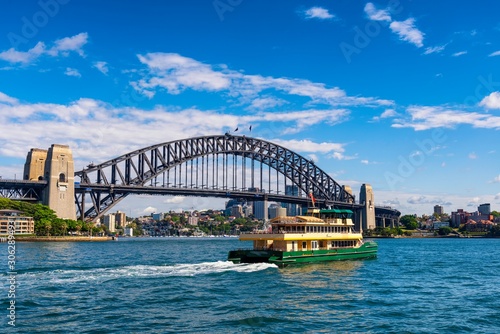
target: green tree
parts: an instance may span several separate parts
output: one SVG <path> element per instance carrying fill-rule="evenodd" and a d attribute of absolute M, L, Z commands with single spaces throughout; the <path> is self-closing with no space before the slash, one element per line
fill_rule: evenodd
<path fill-rule="evenodd" d="M 218 215 L 219 216 L 215 216 L 214 220 L 219 223 L 223 223 L 227 220 L 226 219 L 224 216 Z"/>
<path fill-rule="evenodd" d="M 489 233 L 489 235 L 494 236 L 499 236 L 500 238 L 500 225 L 493 225 Z"/>
<path fill-rule="evenodd" d="M 441 235 L 447 235 L 451 233 L 452 231 L 453 233 L 453 229 L 450 227 L 444 226 L 446 227 L 440 227 L 438 230 L 438 234 Z"/>
<path fill-rule="evenodd" d="M 417 219 L 412 215 L 405 215 L 400 218 L 401 225 L 402 224 L 407 229 L 412 230 L 417 229 L 419 225 Z"/>

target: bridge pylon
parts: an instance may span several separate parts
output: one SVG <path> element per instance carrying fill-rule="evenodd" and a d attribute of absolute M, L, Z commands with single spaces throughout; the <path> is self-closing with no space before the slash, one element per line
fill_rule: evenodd
<path fill-rule="evenodd" d="M 362 184 L 360 191 L 359 201 L 362 206 L 361 215 L 361 226 L 362 230 L 375 229 L 376 227 L 375 213 L 374 194 L 372 186 L 369 184 Z"/>
<path fill-rule="evenodd" d="M 71 149 L 66 145 L 52 144 L 48 150 L 34 148 L 28 153 L 24 170 L 24 180 L 47 180 L 47 185 L 42 193 L 42 204 L 48 205 L 53 210 L 54 210 L 59 218 L 70 219 L 76 220 L 76 212 L 74 208 L 74 200 L 75 196 L 74 183 L 74 164 Z"/>

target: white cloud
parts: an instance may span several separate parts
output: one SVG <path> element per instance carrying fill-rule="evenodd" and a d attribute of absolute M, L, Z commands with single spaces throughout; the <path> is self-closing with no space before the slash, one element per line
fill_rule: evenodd
<path fill-rule="evenodd" d="M 158 212 L 158 209 L 154 207 L 150 206 L 149 206 L 142 211 L 142 215 L 150 215 L 150 214 Z"/>
<path fill-rule="evenodd" d="M 103 61 L 98 61 L 93 64 L 93 67 L 97 69 L 102 73 L 106 75 L 109 71 L 108 65 L 107 62 Z"/>
<path fill-rule="evenodd" d="M 368 15 L 369 19 L 376 21 L 384 21 L 391 22 L 391 17 L 388 10 L 377 10 L 374 5 L 374 4 L 369 2 L 365 5 L 364 10 L 367 15 Z"/>
<path fill-rule="evenodd" d="M 305 11 L 305 18 L 308 19 L 316 18 L 319 19 L 331 19 L 335 16 L 331 14 L 330 14 L 328 10 L 324 8 L 320 7 L 313 7 Z"/>
<path fill-rule="evenodd" d="M 477 156 L 475 152 L 471 152 L 470 154 L 469 152 L 468 158 L 472 160 L 478 159 L 477 158 Z"/>
<path fill-rule="evenodd" d="M 117 108 L 98 100 L 81 98 L 68 104 L 40 103 L 24 103 L 4 93 L 0 93 L 0 121 L 3 125 L 0 134 L 0 156 L 24 158 L 27 150 L 35 144 L 42 148 L 48 147 L 53 143 L 62 143 L 70 145 L 80 168 L 92 161 L 105 161 L 117 156 L 155 143 L 210 134 L 223 134 L 228 128 L 233 129 L 239 126 L 242 134 L 253 124 L 255 136 L 264 135 L 267 139 L 280 133 L 275 129 L 302 128 L 319 122 L 332 123 L 341 121 L 348 112 L 344 110 L 311 110 L 287 112 L 260 112 L 256 114 L 240 115 L 233 115 L 210 110 L 201 110 L 194 108 L 182 109 L 158 106 L 150 110 L 128 107 Z M 306 153 L 331 155 L 336 152 L 343 154 L 345 150 L 344 144 L 329 142 L 316 143 L 309 140 L 276 140 L 276 143 L 293 150 Z M 157 124 L 175 124 L 177 125 L 166 132 Z M 130 136 L 130 129 L 134 129 L 134 136 Z"/>
<path fill-rule="evenodd" d="M 288 102 L 282 99 L 277 98 L 273 97 L 265 97 L 261 98 L 257 98 L 253 99 L 249 107 L 249 109 L 262 110 L 270 109 L 279 106 L 283 105 L 288 103 Z"/>
<path fill-rule="evenodd" d="M 371 163 L 367 160 L 362 160 L 360 161 L 362 164 L 366 164 L 367 165 Z"/>
<path fill-rule="evenodd" d="M 491 182 L 494 183 L 500 183 L 500 174 L 495 177 L 494 178 Z"/>
<path fill-rule="evenodd" d="M 308 158 L 314 163 L 317 164 L 319 160 L 318 156 L 315 154 L 308 154 L 307 157 Z"/>
<path fill-rule="evenodd" d="M 393 109 L 386 109 L 380 116 L 380 118 L 389 118 L 398 116 L 397 112 Z"/>
<path fill-rule="evenodd" d="M 475 196 L 477 197 L 473 197 L 468 203 L 467 206 L 472 207 L 477 207 L 481 199 L 482 198 Z"/>
<path fill-rule="evenodd" d="M 452 203 L 444 200 L 440 198 L 429 198 L 425 196 L 412 196 L 407 199 L 407 203 L 412 204 L 426 204 L 445 205 L 452 205 Z"/>
<path fill-rule="evenodd" d="M 18 99 L 11 97 L 2 92 L 0 92 L 0 103 L 5 103 L 13 105 L 19 103 Z"/>
<path fill-rule="evenodd" d="M 500 50 L 498 51 L 496 51 L 490 54 L 489 53 L 489 57 L 500 56 Z"/>
<path fill-rule="evenodd" d="M 179 204 L 185 201 L 185 196 L 175 196 L 173 197 L 168 198 L 162 202 L 169 204 Z"/>
<path fill-rule="evenodd" d="M 419 47 L 423 46 L 424 33 L 417 29 L 414 24 L 415 22 L 414 18 L 409 18 L 404 21 L 395 21 L 391 22 L 390 27 L 392 31 L 400 36 L 400 39 L 411 43 Z"/>
<path fill-rule="evenodd" d="M 484 114 L 476 112 L 469 112 L 451 109 L 446 107 L 434 106 L 410 106 L 406 110 L 410 117 L 411 118 L 407 120 L 400 118 L 393 123 L 392 127 L 399 128 L 410 127 L 418 131 L 436 128 L 452 128 L 458 125 L 467 124 L 477 128 L 500 129 L 500 117 L 488 114 Z"/>
<path fill-rule="evenodd" d="M 479 104 L 481 106 L 485 107 L 489 109 L 500 109 L 500 91 L 495 91 L 497 92 L 493 92 L 489 95 L 483 98 Z"/>
<path fill-rule="evenodd" d="M 467 54 L 467 51 L 459 51 L 461 52 L 457 52 L 453 54 L 452 55 L 452 56 L 457 57 Z"/>
<path fill-rule="evenodd" d="M 320 153 L 324 154 L 332 152 L 345 152 L 344 145 L 340 143 L 324 142 L 318 143 L 307 140 L 285 140 L 275 139 L 270 141 L 296 152 Z"/>
<path fill-rule="evenodd" d="M 425 49 L 424 54 L 426 55 L 434 53 L 440 53 L 445 49 L 446 45 L 439 45 L 441 46 L 428 47 Z"/>
<path fill-rule="evenodd" d="M 244 74 L 241 72 L 228 69 L 225 65 L 212 66 L 174 53 L 149 53 L 145 55 L 138 55 L 140 62 L 147 66 L 147 74 L 138 73 L 141 77 L 137 80 L 130 83 L 135 89 L 151 98 L 156 94 L 157 90 L 165 90 L 170 94 L 179 94 L 187 89 L 210 92 L 220 92 L 224 94 L 234 102 L 235 97 L 242 104 L 252 105 L 253 100 L 263 98 L 258 95 L 265 90 L 267 100 L 261 101 L 257 100 L 257 107 L 261 103 L 283 103 L 283 94 L 309 98 L 309 103 L 317 103 L 333 105 L 363 105 L 367 106 L 394 105 L 393 101 L 355 96 L 348 96 L 345 91 L 337 87 L 327 87 L 322 83 L 315 83 L 305 79 L 278 78 Z M 276 98 L 272 101 L 271 93 L 280 94 L 280 99 Z"/>
<path fill-rule="evenodd" d="M 13 48 L 6 51 L 0 52 L 0 59 L 8 62 L 12 64 L 19 63 L 25 65 L 31 63 L 37 59 L 41 55 L 45 52 L 45 44 L 42 42 L 38 42 L 34 47 L 26 52 L 17 51 Z"/>
<path fill-rule="evenodd" d="M 55 41 L 54 44 L 55 44 L 51 49 L 47 51 L 47 55 L 48 54 L 52 56 L 57 56 L 61 54 L 66 57 L 70 52 L 76 52 L 81 56 L 85 56 L 82 48 L 88 41 L 88 33 L 84 32 L 71 37 L 66 37 Z"/>
<path fill-rule="evenodd" d="M 71 68 L 67 67 L 64 74 L 68 76 L 81 77 L 81 75 L 79 71 L 77 69 Z"/>
<path fill-rule="evenodd" d="M 75 52 L 84 57 L 84 55 L 82 47 L 87 43 L 88 35 L 87 33 L 80 33 L 80 34 L 70 37 L 63 38 L 55 41 L 53 47 L 48 50 L 43 42 L 39 42 L 31 49 L 25 52 L 15 50 L 14 48 L 9 49 L 0 53 L 0 59 L 8 62 L 12 64 L 18 64 L 27 65 L 34 62 L 43 55 L 46 55 L 54 57 L 62 55 L 63 56 L 68 56 L 70 52 Z"/>
<path fill-rule="evenodd" d="M 340 152 L 334 152 L 330 157 L 337 160 L 350 160 L 357 159 L 357 155 L 351 156 L 347 156 Z"/>

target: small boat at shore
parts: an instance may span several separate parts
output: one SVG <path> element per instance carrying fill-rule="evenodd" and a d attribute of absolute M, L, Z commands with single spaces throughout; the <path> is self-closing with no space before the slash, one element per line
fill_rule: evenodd
<path fill-rule="evenodd" d="M 364 241 L 361 233 L 354 230 L 355 225 L 352 220 L 353 212 L 350 210 L 309 208 L 307 214 L 303 216 L 287 216 L 277 217 L 271 220 L 271 225 L 267 230 L 244 233 L 240 234 L 239 241 L 253 241 L 253 248 L 229 251 L 228 260 L 234 263 L 259 263 L 263 262 L 277 264 L 280 268 L 288 265 L 319 262 L 373 258 L 377 255 L 378 245 L 372 241 Z"/>

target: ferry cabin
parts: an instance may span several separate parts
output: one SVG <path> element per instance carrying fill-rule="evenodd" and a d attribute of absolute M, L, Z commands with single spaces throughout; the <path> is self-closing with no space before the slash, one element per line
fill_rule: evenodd
<path fill-rule="evenodd" d="M 362 242 L 362 234 L 354 231 L 354 225 L 352 221 L 352 211 L 335 209 L 329 210 L 310 209 L 307 216 L 283 217 L 277 217 L 271 220 L 271 228 L 266 231 L 256 231 L 240 235 L 240 240 L 245 241 L 253 241 L 253 246 L 254 250 L 270 250 L 287 252 L 302 251 L 327 250 L 346 248 L 355 248 L 361 246 Z"/>

